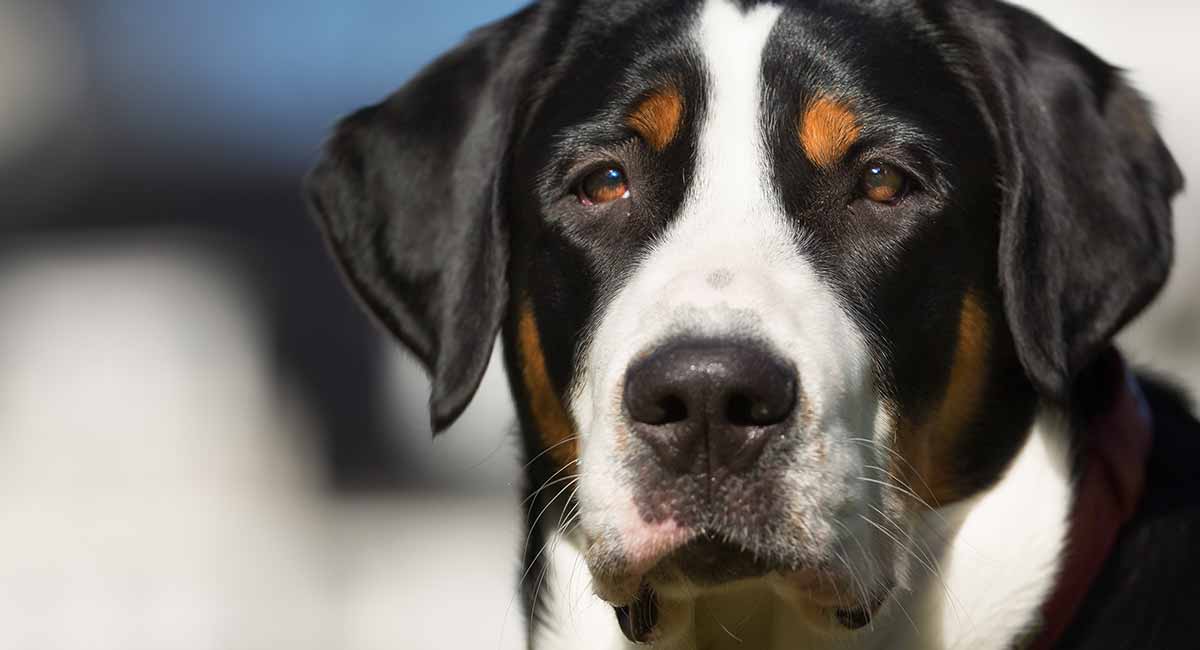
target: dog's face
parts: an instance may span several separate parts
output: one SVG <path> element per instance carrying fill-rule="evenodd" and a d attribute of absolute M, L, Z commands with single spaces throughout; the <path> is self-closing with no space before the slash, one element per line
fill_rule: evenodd
<path fill-rule="evenodd" d="M 515 147 L 514 177 L 535 180 L 515 188 L 513 218 L 521 220 L 514 261 L 529 260 L 518 314 L 541 334 L 540 353 L 557 372 L 571 425 L 545 442 L 552 444 L 577 433 L 578 443 L 565 462 L 577 461 L 579 530 L 599 591 L 614 603 L 628 601 L 648 576 L 659 593 L 767 573 L 810 594 L 820 583 L 825 601 L 849 607 L 887 593 L 910 555 L 895 548 L 907 510 L 951 501 L 989 481 L 1020 439 L 1032 411 L 1020 377 L 994 286 L 999 235 L 997 169 L 986 123 L 932 45 L 922 43 L 907 16 L 846 7 L 836 11 L 762 6 L 742 11 L 730 3 L 704 3 L 667 39 L 654 33 L 674 12 L 651 9 L 617 32 L 632 42 L 666 41 L 656 48 L 609 46 L 601 72 L 590 55 L 569 63 L 528 120 L 539 127 Z M 985 414 L 982 407 L 995 398 L 1008 398 L 1009 410 Z M 978 450 L 962 437 L 988 435 L 994 442 Z M 516 341 L 528 368 L 532 335 Z M 850 565 L 864 585 L 850 584 Z"/>
<path fill-rule="evenodd" d="M 462 411 L 478 383 L 497 331 L 501 329 L 524 432 L 536 512 L 570 528 L 602 598 L 625 605 L 646 588 L 680 597 L 737 580 L 761 579 L 786 596 L 853 626 L 905 581 L 909 563 L 921 558 L 911 531 L 923 512 L 975 495 L 998 477 L 1023 440 L 1039 400 L 1067 401 L 1073 377 L 1162 284 L 1169 261 L 1169 199 L 1181 181 L 1140 100 L 1106 64 L 1026 13 L 992 2 L 703 2 L 545 2 L 478 33 L 384 103 L 345 120 L 312 180 L 312 199 L 348 275 L 375 314 L 424 361 L 434 378 L 433 421 L 441 429 Z"/>

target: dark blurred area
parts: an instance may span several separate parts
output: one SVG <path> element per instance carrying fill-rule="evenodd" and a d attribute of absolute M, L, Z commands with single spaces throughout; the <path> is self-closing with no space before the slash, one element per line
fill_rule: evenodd
<path fill-rule="evenodd" d="M 69 3 L 52 0 L 6 1 L 0 14 L 0 55 L 7 109 L 0 111 L 0 163 L 4 255 L 115 241 L 126 235 L 153 233 L 171 243 L 214 253 L 246 285 L 264 321 L 270 366 L 281 381 L 293 383 L 314 419 L 324 471 L 330 486 L 340 490 L 391 488 L 421 482 L 423 466 L 405 461 L 391 441 L 406 435 L 426 436 L 417 413 L 415 431 L 398 431 L 381 403 L 388 345 L 361 314 L 328 259 L 301 200 L 300 179 L 315 157 L 325 133 L 339 115 L 387 95 L 420 65 L 461 38 L 467 28 L 511 11 L 517 3 L 496 0 L 449 8 L 431 3 L 364 1 L 347 3 L 274 1 L 189 3 L 125 0 Z"/>
<path fill-rule="evenodd" d="M 458 425 L 435 441 L 429 433 L 424 373 L 367 319 L 344 286 L 301 199 L 301 180 L 337 118 L 385 96 L 474 27 L 517 9 L 517 0 L 354 0 L 350 1 L 0 0 L 0 584 L 0 649 L 399 648 L 522 647 L 524 631 L 513 597 L 519 543 L 518 468 L 506 382 L 495 355 L 481 391 Z M 1200 176 L 1200 134 L 1191 125 L 1200 106 L 1192 68 L 1180 59 L 1200 18 L 1200 4 L 1152 2 L 1039 0 L 1024 3 L 1120 66 L 1157 105 L 1163 133 L 1186 176 Z M 1133 360 L 1176 376 L 1190 390 L 1200 385 L 1199 201 L 1190 193 L 1177 201 L 1178 262 L 1168 291 L 1122 340 Z"/>
<path fill-rule="evenodd" d="M 470 28 L 514 10 L 516 2 L 311 1 L 0 0 L 0 520 L 0 650 L 89 649 L 521 647 L 524 633 L 510 600 L 518 545 L 513 444 L 506 443 L 510 415 L 503 376 L 491 370 L 479 400 L 451 435 L 432 440 L 425 410 L 427 383 L 421 371 L 370 323 L 343 285 L 302 202 L 301 180 L 338 117 L 387 95 L 423 64 L 462 38 Z M 464 628 L 426 611 L 424 600 L 452 597 L 478 612 L 478 626 Z M 469 595 L 445 580 L 457 571 L 468 577 Z"/>

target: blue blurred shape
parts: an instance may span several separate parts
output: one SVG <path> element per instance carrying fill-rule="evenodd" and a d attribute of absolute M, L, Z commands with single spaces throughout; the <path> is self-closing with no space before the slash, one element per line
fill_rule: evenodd
<path fill-rule="evenodd" d="M 309 162 L 324 133 L 337 117 L 389 94 L 424 64 L 462 39 L 470 29 L 518 10 L 525 3 L 514 0 L 435 1 L 431 0 L 212 0 L 205 2 L 177 0 L 99 0 L 79 6 L 84 29 L 92 38 L 92 62 L 102 100 L 112 107 L 116 127 L 133 136 L 142 148 L 186 147 L 202 157 L 293 168 Z"/>

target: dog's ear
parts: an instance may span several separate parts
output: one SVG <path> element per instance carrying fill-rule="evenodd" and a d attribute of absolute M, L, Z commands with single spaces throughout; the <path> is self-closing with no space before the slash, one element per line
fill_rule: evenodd
<path fill-rule="evenodd" d="M 431 376 L 430 417 L 435 433 L 449 426 L 467 406 L 483 377 L 506 306 L 508 253 L 505 185 L 508 155 L 516 113 L 535 56 L 537 12 L 533 7 L 474 33 L 464 43 L 435 61 L 395 94 L 342 120 L 326 146 L 325 156 L 306 179 L 306 196 L 347 279 L 375 317 L 416 355 Z"/>
<path fill-rule="evenodd" d="M 1043 396 L 1059 402 L 1068 400 L 1074 378 L 1125 324 L 1154 298 L 1166 280 L 1172 259 L 1171 198 L 1182 188 L 1183 177 L 1155 128 L 1148 105 L 1117 70 L 1034 15 L 1003 3 L 995 3 L 990 18 L 974 18 L 973 24 L 991 85 L 984 91 L 998 142 L 1004 196 L 1000 226 L 999 279 L 1007 316 L 1017 350 L 1028 375 Z"/>

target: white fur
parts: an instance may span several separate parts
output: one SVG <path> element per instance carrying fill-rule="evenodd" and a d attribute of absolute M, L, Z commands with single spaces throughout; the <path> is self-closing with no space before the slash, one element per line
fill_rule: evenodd
<path fill-rule="evenodd" d="M 942 613 L 939 624 L 944 648 L 998 649 L 1010 647 L 1012 638 L 1034 624 L 1037 611 L 1055 582 L 1073 501 L 1073 483 L 1070 471 L 1069 438 L 1065 422 L 1056 415 L 1043 415 L 1002 482 L 995 488 L 968 503 L 950 509 L 939 516 L 947 521 L 963 521 L 940 563 L 948 589 L 939 590 L 940 583 L 928 586 L 926 594 L 938 604 L 933 609 Z"/>
<path fill-rule="evenodd" d="M 545 607 L 547 624 L 534 626 L 531 647 L 540 650 L 615 650 L 627 648 L 628 643 L 619 627 L 612 607 L 593 594 L 590 574 L 582 556 L 570 542 L 561 536 L 555 536 L 547 542 L 547 566 L 544 585 L 545 597 L 539 607 Z"/>

